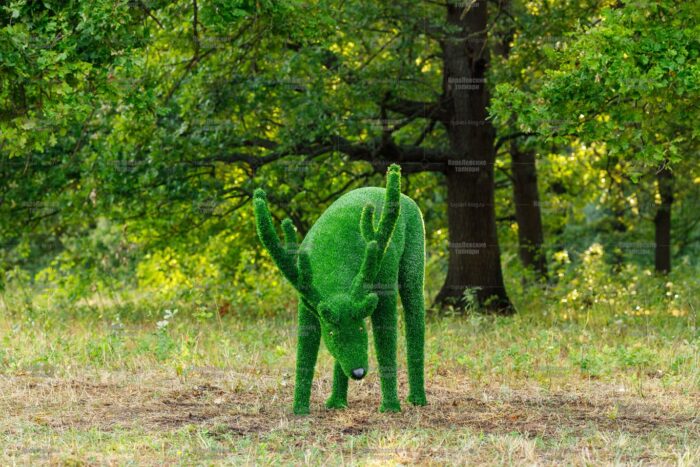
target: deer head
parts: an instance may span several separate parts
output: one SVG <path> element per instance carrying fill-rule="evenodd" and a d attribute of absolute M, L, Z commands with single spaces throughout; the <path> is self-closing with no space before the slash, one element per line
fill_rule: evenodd
<path fill-rule="evenodd" d="M 319 319 L 322 337 L 327 348 L 340 364 L 346 376 L 355 379 L 362 379 L 368 373 L 368 340 L 365 319 L 373 313 L 379 301 L 375 281 L 385 252 L 399 217 L 400 203 L 400 167 L 392 164 L 387 173 L 387 188 L 381 217 L 378 226 L 374 227 L 375 206 L 369 204 L 363 207 L 359 229 L 366 243 L 360 269 L 352 282 L 350 289 L 324 298 L 313 285 L 312 273 L 309 252 L 299 249 L 298 235 L 290 219 L 286 219 L 281 223 L 285 241 L 283 245 L 278 237 L 267 205 L 265 192 L 259 188 L 254 195 L 254 205 L 258 236 L 283 274 L 297 290 L 304 303 Z"/>

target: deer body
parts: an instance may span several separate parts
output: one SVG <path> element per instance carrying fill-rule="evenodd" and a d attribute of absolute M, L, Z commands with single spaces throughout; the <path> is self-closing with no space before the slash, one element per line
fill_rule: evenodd
<path fill-rule="evenodd" d="M 314 278 L 314 284 L 322 295 L 330 296 L 349 289 L 360 268 L 366 243 L 361 233 L 360 224 L 362 210 L 368 203 L 378 207 L 377 214 L 381 214 L 386 189 L 374 187 L 356 189 L 347 193 L 332 204 L 319 218 L 309 231 L 301 244 L 301 249 L 309 251 Z M 401 194 L 401 207 L 395 228 L 384 255 L 378 274 L 378 278 L 389 279 L 388 285 L 396 285 L 399 264 L 405 243 L 406 218 L 412 211 L 420 217 L 418 209 L 413 200 Z M 375 282 L 386 283 L 379 280 Z"/>
<path fill-rule="evenodd" d="M 342 408 L 347 406 L 348 379 L 362 379 L 369 370 L 367 352 L 368 342 L 365 318 L 371 318 L 382 391 L 381 411 L 400 411 L 400 405 L 397 393 L 397 302 L 400 295 L 404 308 L 409 380 L 409 402 L 419 406 L 426 403 L 423 374 L 424 348 L 424 227 L 421 213 L 414 201 L 400 193 L 399 168 L 392 165 L 387 176 L 387 188 L 363 188 L 351 191 L 334 202 L 319 218 L 298 246 L 293 242 L 296 236 L 290 221 L 283 222 L 286 244 L 284 248 L 276 237 L 264 199 L 264 193 L 256 192 L 256 215 L 259 235 L 285 276 L 293 283 L 299 292 L 298 323 L 299 328 L 297 354 L 294 413 L 308 414 L 314 369 L 321 339 L 335 359 L 333 390 L 325 405 L 329 408 Z M 379 226 L 374 221 L 375 209 L 380 217 Z"/>

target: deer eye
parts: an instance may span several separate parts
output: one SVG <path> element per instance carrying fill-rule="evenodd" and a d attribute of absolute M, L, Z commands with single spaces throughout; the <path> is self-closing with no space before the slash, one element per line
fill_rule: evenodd
<path fill-rule="evenodd" d="M 330 336 L 334 335 L 333 331 L 329 331 L 329 335 L 332 335 Z"/>

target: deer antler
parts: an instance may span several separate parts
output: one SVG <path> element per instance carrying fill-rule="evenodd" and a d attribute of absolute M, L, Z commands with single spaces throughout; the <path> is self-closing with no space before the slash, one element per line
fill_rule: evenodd
<path fill-rule="evenodd" d="M 379 261 L 379 251 L 377 241 L 373 240 L 366 245 L 364 258 L 359 271 L 353 280 L 351 287 L 351 293 L 355 298 L 360 298 L 370 292 L 369 288 L 371 286 L 378 271 Z"/>
<path fill-rule="evenodd" d="M 364 206 L 361 216 L 360 227 L 363 238 L 368 242 L 365 250 L 365 254 L 362 265 L 352 284 L 352 293 L 357 297 L 367 293 L 366 286 L 374 282 L 387 247 L 396 225 L 400 211 L 400 193 L 401 170 L 399 165 L 392 164 L 387 171 L 387 182 L 385 198 L 382 213 L 378 227 L 374 229 L 374 219 L 375 207 L 371 203 Z"/>
<path fill-rule="evenodd" d="M 367 204 L 363 209 L 361 217 L 361 232 L 364 238 L 368 242 L 374 240 L 378 243 L 380 255 L 383 256 L 397 222 L 400 210 L 400 192 L 401 170 L 399 165 L 392 164 L 387 171 L 387 184 L 383 210 L 378 227 L 374 230 L 374 220 L 375 206 L 371 204 Z"/>
<path fill-rule="evenodd" d="M 285 218 L 281 224 L 285 240 L 284 247 L 275 230 L 272 218 L 266 200 L 266 193 L 261 189 L 256 189 L 254 193 L 254 209 L 258 236 L 280 270 L 287 279 L 312 306 L 316 305 L 320 300 L 320 295 L 313 286 L 310 259 L 307 252 L 300 249 L 298 236 L 291 219 Z"/>

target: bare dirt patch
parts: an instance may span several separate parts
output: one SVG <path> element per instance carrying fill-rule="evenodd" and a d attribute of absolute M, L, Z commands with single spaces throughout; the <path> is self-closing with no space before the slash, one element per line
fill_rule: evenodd
<path fill-rule="evenodd" d="M 10 432 L 17 424 L 12 421 L 35 423 L 57 431 L 70 429 L 111 431 L 115 429 L 176 430 L 189 424 L 206 428 L 213 437 L 257 436 L 280 430 L 291 435 L 309 430 L 330 440 L 359 435 L 373 430 L 404 429 L 456 430 L 467 429 L 479 432 L 501 434 L 516 432 L 527 437 L 549 437 L 564 431 L 574 435 L 598 431 L 643 435 L 671 429 L 700 437 L 700 396 L 656 391 L 644 397 L 601 383 L 592 383 L 576 388 L 547 391 L 537 388 L 470 387 L 458 382 L 469 380 L 466 376 L 452 374 L 439 377 L 428 387 L 429 406 L 416 408 L 404 402 L 401 414 L 380 414 L 377 410 L 380 398 L 378 381 L 368 380 L 350 387 L 350 409 L 332 412 L 323 407 L 323 398 L 329 393 L 330 379 L 321 377 L 316 384 L 311 417 L 296 417 L 290 412 L 293 387 L 272 376 L 245 378 L 244 374 L 219 370 L 202 370 L 183 380 L 156 373 L 133 374 L 123 373 L 102 375 L 99 380 L 43 378 L 26 375 L 0 377 L 0 409 L 6 422 L 0 425 L 0 431 Z"/>

